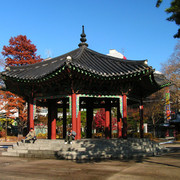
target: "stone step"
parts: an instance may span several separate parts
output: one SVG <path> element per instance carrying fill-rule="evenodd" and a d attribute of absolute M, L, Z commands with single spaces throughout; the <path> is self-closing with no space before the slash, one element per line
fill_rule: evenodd
<path fill-rule="evenodd" d="M 29 153 L 27 154 L 20 154 L 19 157 L 30 158 L 36 158 L 49 159 L 56 159 L 58 158 L 54 155 L 56 154 L 41 154 L 31 153 L 33 154 Z"/>
<path fill-rule="evenodd" d="M 118 153 L 110 154 L 112 153 L 107 154 L 109 153 L 90 154 L 80 153 L 72 152 L 64 153 L 66 152 L 60 153 L 58 152 L 57 154 L 59 159 L 66 159 L 71 160 L 80 159 L 78 160 L 85 159 L 105 159 L 109 158 L 114 159 L 125 159 L 134 158 L 145 157 L 152 156 L 155 154 L 151 153 L 147 154 L 141 153 L 136 153 L 128 154 Z"/>
<path fill-rule="evenodd" d="M 122 148 L 124 147 L 118 148 L 114 147 L 108 148 L 96 148 L 98 147 L 93 148 L 77 147 L 74 146 L 70 147 L 64 147 L 66 146 L 62 147 L 37 147 L 33 146 L 35 147 L 20 148 L 16 148 L 16 149 L 23 150 L 52 150 L 56 151 L 60 150 L 67 151 L 104 151 L 102 150 L 109 151 L 127 151 L 130 149 L 128 148 Z M 145 148 L 137 147 L 139 148 L 135 147 L 137 148 L 131 148 L 131 151 L 145 151 L 147 152 L 156 150 L 158 148 Z M 162 149 L 160 148 L 159 148 L 160 150 Z"/>
<path fill-rule="evenodd" d="M 6 155 L 15 156 L 28 157 L 43 158 L 76 159 L 83 159 L 88 158 L 86 159 L 99 158 L 116 158 L 120 159 L 122 158 L 150 156 L 157 155 L 166 152 L 166 150 L 158 144 L 154 142 L 144 139 L 131 139 L 125 140 L 113 139 L 109 140 L 101 139 L 87 139 L 83 140 L 79 140 L 75 141 L 71 144 L 65 144 L 63 140 L 38 140 L 34 143 L 23 143 L 19 142 L 19 147 L 15 143 L 12 148 L 9 148 Z"/>
<path fill-rule="evenodd" d="M 10 153 L 28 153 L 28 150 L 20 149 L 8 149 L 7 152 Z"/>
<path fill-rule="evenodd" d="M 19 156 L 19 153 L 15 152 L 2 152 L 2 154 L 0 155 L 5 156 Z"/>

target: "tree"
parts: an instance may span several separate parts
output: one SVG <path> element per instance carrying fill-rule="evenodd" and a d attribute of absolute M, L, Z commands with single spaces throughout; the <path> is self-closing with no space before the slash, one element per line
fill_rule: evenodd
<path fill-rule="evenodd" d="M 4 59 L 0 56 L 0 71 L 4 69 L 5 65 Z M 0 87 L 2 88 L 4 85 L 4 83 L 2 79 L 0 77 Z"/>
<path fill-rule="evenodd" d="M 172 0 L 171 4 L 172 5 L 168 8 L 164 10 L 168 13 L 172 13 L 172 15 L 168 18 L 166 19 L 169 21 L 176 21 L 174 22 L 178 25 L 180 25 L 180 1 L 178 0 Z M 178 29 L 178 31 L 174 36 L 174 38 L 180 38 L 180 29 Z M 157 0 L 156 7 L 159 7 L 163 0 Z"/>
<path fill-rule="evenodd" d="M 94 117 L 94 125 L 98 132 L 102 132 L 104 130 L 105 124 L 105 120 L 106 116 L 105 114 L 105 110 L 106 109 L 102 108 L 100 109 L 99 109 Z M 117 112 L 116 108 L 112 108 L 111 113 L 111 119 L 112 131 L 116 131 L 117 129 Z"/>
<path fill-rule="evenodd" d="M 112 131 L 117 131 L 117 108 L 116 107 L 112 107 L 111 110 L 111 118 L 112 124 L 111 122 L 112 127 Z"/>
<path fill-rule="evenodd" d="M 36 52 L 37 50 L 35 45 L 33 44 L 31 44 L 31 40 L 27 39 L 28 38 L 24 35 L 20 35 L 16 37 L 11 37 L 9 41 L 9 46 L 3 46 L 3 49 L 2 54 L 5 58 L 6 67 L 7 66 L 11 65 L 14 66 L 19 66 L 23 65 L 32 64 L 39 62 L 43 61 L 42 60 L 39 55 L 38 57 L 36 54 Z"/>
<path fill-rule="evenodd" d="M 148 122 L 151 126 L 152 125 L 153 132 L 153 136 L 156 137 L 156 126 L 159 124 L 164 122 L 164 108 L 165 104 L 164 97 L 164 89 L 161 90 L 153 94 L 145 100 L 144 107 L 144 116 L 148 117 Z"/>
<path fill-rule="evenodd" d="M 4 59 L 0 56 L 0 69 L 3 69 L 5 65 Z"/>
<path fill-rule="evenodd" d="M 98 111 L 97 112 L 95 116 L 94 115 L 94 120 L 95 126 L 98 131 L 102 132 L 103 128 L 104 130 L 105 124 L 105 110 L 106 109 L 102 108 Z"/>
<path fill-rule="evenodd" d="M 140 118 L 138 108 L 139 108 L 138 105 L 135 107 L 128 107 L 127 122 L 128 127 L 127 125 L 127 127 L 130 132 L 136 132 L 138 131 L 138 127 Z"/>
<path fill-rule="evenodd" d="M 180 95 L 180 41 L 178 41 L 177 45 L 176 45 L 173 53 L 170 57 L 167 62 L 163 63 L 162 66 L 161 70 L 165 75 L 172 83 L 172 86 L 170 88 L 170 95 L 171 107 L 171 111 L 179 112 L 180 103 L 179 99 Z"/>
<path fill-rule="evenodd" d="M 5 60 L 5 65 L 8 66 L 19 66 L 24 65 L 37 63 L 42 61 L 41 57 L 36 55 L 36 51 L 37 51 L 35 44 L 31 44 L 31 40 L 27 39 L 27 37 L 22 35 L 20 35 L 16 37 L 11 37 L 9 41 L 9 46 L 4 46 L 3 48 L 2 55 L 4 56 Z M 1 107 L 3 107 L 6 111 L 7 118 L 8 117 L 13 117 L 15 110 L 19 112 L 19 116 L 20 122 L 21 125 L 25 125 L 25 123 L 27 119 L 27 114 L 25 104 L 26 104 L 24 100 L 20 97 L 8 91 L 3 92 L 1 91 L 0 99 Z"/>

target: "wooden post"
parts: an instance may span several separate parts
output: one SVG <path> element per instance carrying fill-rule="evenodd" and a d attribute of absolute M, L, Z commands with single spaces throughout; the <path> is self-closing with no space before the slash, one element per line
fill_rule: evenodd
<path fill-rule="evenodd" d="M 57 111 L 57 104 L 56 100 L 48 100 L 48 139 L 56 139 L 56 127 Z"/>
<path fill-rule="evenodd" d="M 30 99 L 28 103 L 28 130 L 29 132 L 32 127 L 34 130 L 34 118 L 33 115 L 34 117 L 33 113 L 34 114 L 33 110 L 34 112 L 33 107 L 33 99 Z"/>
<path fill-rule="evenodd" d="M 77 127 L 76 133 L 77 131 L 76 139 L 80 140 L 81 138 L 81 112 L 79 109 L 77 120 L 76 129 Z"/>
<path fill-rule="evenodd" d="M 143 138 L 144 136 L 144 131 L 143 118 L 143 102 L 141 98 L 140 103 L 139 109 L 140 115 L 140 138 Z"/>
<path fill-rule="evenodd" d="M 48 101 L 48 139 L 51 139 L 51 104 L 49 100 Z"/>
<path fill-rule="evenodd" d="M 117 113 L 117 128 L 118 134 L 118 138 L 121 138 L 122 136 L 122 117 L 120 111 L 120 107 L 119 102 L 118 100 Z"/>
<path fill-rule="evenodd" d="M 56 139 L 56 126 L 57 112 L 57 108 L 56 104 L 54 104 L 52 112 L 52 116 L 51 119 L 52 117 L 51 122 L 52 120 L 51 125 L 52 123 L 51 128 L 51 139 Z"/>
<path fill-rule="evenodd" d="M 110 121 L 111 117 L 111 108 L 110 101 L 108 100 L 106 101 L 105 116 L 105 135 L 106 139 L 109 139 L 111 137 L 110 132 L 110 125 L 111 119 Z"/>
<path fill-rule="evenodd" d="M 72 105 L 72 130 L 76 132 L 77 134 L 76 129 L 77 131 L 76 126 L 76 94 L 74 93 L 72 93 L 72 99 L 71 97 Z"/>
<path fill-rule="evenodd" d="M 92 128 L 93 114 L 93 101 L 89 99 L 86 100 L 87 110 L 86 115 L 87 119 L 86 117 L 87 120 L 86 125 L 86 137 L 88 138 L 92 138 Z"/>
<path fill-rule="evenodd" d="M 66 137 L 67 128 L 66 130 L 67 123 L 67 116 L 66 105 L 67 101 L 64 97 L 63 102 L 63 139 L 67 138 Z"/>
<path fill-rule="evenodd" d="M 127 137 L 127 99 L 126 94 L 123 94 L 123 138 L 126 139 Z"/>

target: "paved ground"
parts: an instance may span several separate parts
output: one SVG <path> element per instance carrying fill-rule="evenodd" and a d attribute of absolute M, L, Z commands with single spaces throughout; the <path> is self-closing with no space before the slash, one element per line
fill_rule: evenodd
<path fill-rule="evenodd" d="M 111 160 L 96 162 L 88 162 L 80 163 L 71 161 L 59 160 L 49 160 L 33 159 L 29 159 L 9 157 L 0 157 L 0 179 L 3 180 L 22 180 L 20 179 L 33 180 L 37 179 L 40 180 L 59 180 L 57 179 L 66 180 L 99 180 L 103 179 L 112 180 L 157 180 L 155 179 L 162 180 L 180 180 L 180 145 L 176 144 L 164 145 L 167 146 L 171 146 L 173 152 L 160 157 L 153 157 L 145 159 L 131 160 L 129 161 Z"/>

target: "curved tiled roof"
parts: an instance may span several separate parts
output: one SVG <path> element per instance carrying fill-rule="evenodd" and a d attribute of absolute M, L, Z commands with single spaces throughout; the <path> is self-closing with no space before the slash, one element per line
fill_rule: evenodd
<path fill-rule="evenodd" d="M 24 97 L 28 100 L 31 96 L 36 97 L 49 97 L 59 95 L 66 95 L 75 92 L 81 94 L 110 95 L 115 95 L 124 93 L 128 93 L 128 97 L 139 98 L 143 98 L 170 84 L 170 82 L 161 75 L 155 74 L 153 69 L 147 65 L 147 60 L 131 60 L 123 59 L 102 54 L 94 51 L 88 48 L 88 44 L 86 42 L 86 36 L 84 32 L 84 26 L 81 36 L 81 43 L 79 43 L 79 48 L 60 56 L 34 64 L 19 66 L 13 66 L 7 67 L 5 71 L 0 74 L 6 85 L 6 89 L 14 93 Z"/>
<path fill-rule="evenodd" d="M 170 85 L 172 83 L 167 79 L 166 79 L 165 75 L 164 75 L 160 73 L 160 74 L 156 72 L 153 73 L 155 82 L 159 85 L 157 86 L 164 87 L 168 84 Z"/>
<path fill-rule="evenodd" d="M 141 61 L 127 60 L 122 59 L 98 53 L 90 49 L 85 46 L 80 46 L 80 48 L 76 49 L 75 50 L 58 57 L 47 60 L 39 63 L 21 66 L 17 67 L 13 66 L 11 66 L 5 71 L 0 74 L 4 76 L 17 79 L 36 80 L 46 77 L 51 74 L 57 71 L 63 67 L 66 66 L 70 66 L 83 70 L 92 74 L 95 74 L 104 77 L 118 77 L 126 75 L 129 75 L 141 72 L 148 69 L 149 70 L 153 70 L 146 64 L 146 60 Z"/>

